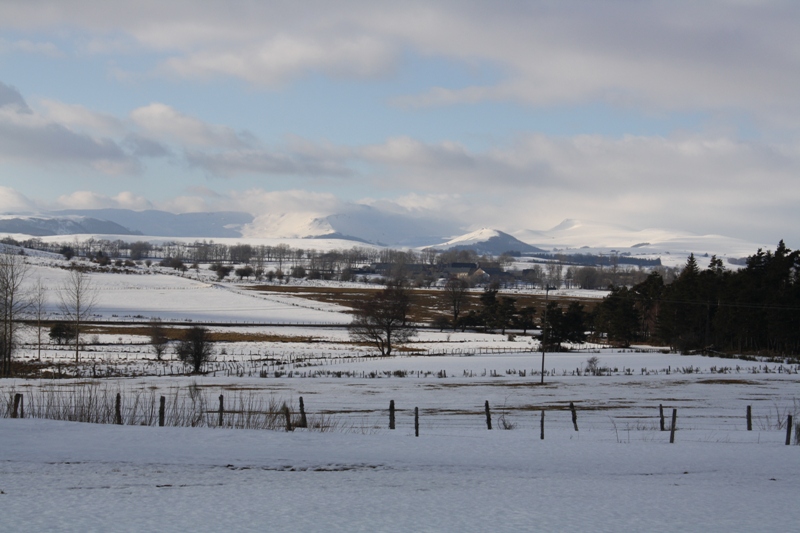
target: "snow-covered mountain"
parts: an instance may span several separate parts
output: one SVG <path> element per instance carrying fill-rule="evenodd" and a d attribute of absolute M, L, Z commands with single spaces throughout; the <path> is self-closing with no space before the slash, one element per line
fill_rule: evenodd
<path fill-rule="evenodd" d="M 337 238 L 393 246 L 417 247 L 440 243 L 445 235 L 451 235 L 459 231 L 458 226 L 451 221 L 416 215 L 412 213 L 399 213 L 381 210 L 370 206 L 357 205 L 349 208 L 339 213 L 324 215 L 308 212 L 284 213 L 271 213 L 259 216 L 243 228 L 243 236 L 257 238 Z"/>
<path fill-rule="evenodd" d="M 720 235 L 698 235 L 683 231 L 651 228 L 636 229 L 594 221 L 567 219 L 549 230 L 522 229 L 506 233 L 497 229 L 482 229 L 464 234 L 464 229 L 450 219 L 361 205 L 352 205 L 337 213 L 301 212 L 263 214 L 257 217 L 241 212 L 224 212 L 176 214 L 162 211 L 136 211 L 121 209 L 71 210 L 31 215 L 0 215 L 0 234 L 30 235 L 39 237 L 76 234 L 175 238 L 264 240 L 311 239 L 340 240 L 343 248 L 366 243 L 389 246 L 420 249 L 430 247 L 438 249 L 471 248 L 481 253 L 498 254 L 509 251 L 527 253 L 544 252 L 600 254 L 620 254 L 650 258 L 661 257 L 663 264 L 681 264 L 690 252 L 697 256 L 716 255 L 722 258 L 740 258 L 753 254 L 758 248 L 773 249 L 777 243 L 756 243 Z"/>
<path fill-rule="evenodd" d="M 503 253 L 512 251 L 524 253 L 537 252 L 545 251 L 526 243 L 506 233 L 497 230 L 485 228 L 480 229 L 451 239 L 443 243 L 432 246 L 431 247 L 439 250 L 458 249 L 472 249 L 481 254 L 488 254 L 499 255 Z"/>
<path fill-rule="evenodd" d="M 168 237 L 186 237 L 209 238 L 238 237 L 242 235 L 242 228 L 253 221 L 253 216 L 247 213 L 239 212 L 214 212 L 177 214 L 156 210 L 136 211 L 124 209 L 97 209 L 95 210 L 68 210 L 52 212 L 51 215 L 58 217 L 69 215 L 89 216 L 113 222 L 140 234 L 146 235 Z M 103 232 L 109 235 L 114 232 Z"/>
<path fill-rule="evenodd" d="M 513 232 L 514 236 L 525 242 L 543 249 L 565 253 L 616 253 L 647 257 L 661 257 L 664 264 L 676 266 L 682 264 L 690 253 L 697 256 L 716 255 L 721 258 L 739 258 L 751 255 L 759 248 L 774 249 L 777 243 L 757 243 L 720 235 L 698 235 L 683 231 L 653 228 L 640 230 L 594 221 L 567 219 L 549 230 L 522 230 Z"/>
<path fill-rule="evenodd" d="M 55 235 L 92 234 L 141 235 L 142 233 L 128 228 L 114 222 L 87 216 L 75 215 L 53 216 L 43 215 L 39 216 L 33 215 L 28 216 L 22 215 L 0 215 L 0 233 L 13 234 L 21 234 L 39 237 Z"/>

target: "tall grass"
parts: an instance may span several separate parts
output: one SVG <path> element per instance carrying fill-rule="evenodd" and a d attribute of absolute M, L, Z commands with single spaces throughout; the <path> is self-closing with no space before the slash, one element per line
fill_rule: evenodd
<path fill-rule="evenodd" d="M 283 430 L 286 426 L 283 404 L 287 405 L 291 414 L 293 427 L 299 423 L 300 417 L 291 404 L 271 395 L 267 396 L 251 391 L 236 391 L 226 395 L 224 412 L 220 426 L 218 397 L 211 395 L 202 388 L 193 384 L 161 394 L 152 389 L 145 391 L 127 391 L 97 383 L 83 383 L 70 386 L 54 385 L 45 385 L 24 392 L 24 417 L 79 422 L 109 424 L 115 424 L 116 398 L 120 393 L 120 409 L 124 425 L 158 426 L 159 420 L 160 396 L 165 396 L 165 426 L 181 427 L 222 427 L 238 429 L 256 429 Z M 340 426 L 338 419 L 330 416 L 307 414 L 308 429 L 322 432 L 348 429 Z M 0 389 L 0 417 L 8 418 L 12 417 L 14 396 L 18 391 L 13 388 Z"/>

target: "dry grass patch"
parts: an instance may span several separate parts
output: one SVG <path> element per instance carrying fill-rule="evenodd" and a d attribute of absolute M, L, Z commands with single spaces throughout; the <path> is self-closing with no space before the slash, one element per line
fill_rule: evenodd
<path fill-rule="evenodd" d="M 741 379 L 705 379 L 696 381 L 699 384 L 713 384 L 736 385 L 757 385 L 758 383 L 753 381 Z"/>
<path fill-rule="evenodd" d="M 229 331 L 209 331 L 210 342 L 260 342 L 283 343 L 293 342 L 304 343 L 314 343 L 321 341 L 312 336 L 296 336 L 281 334 L 253 332 Z M 124 326 L 95 324 L 83 328 L 83 334 L 101 334 L 113 336 L 138 336 L 150 339 L 151 329 L 149 325 L 133 326 Z M 186 328 L 162 325 L 163 333 L 170 341 L 183 340 Z"/>
<path fill-rule="evenodd" d="M 334 304 L 352 308 L 356 301 L 365 299 L 384 289 L 382 286 L 357 288 L 333 287 L 300 287 L 296 286 L 256 285 L 247 289 L 259 292 L 290 295 L 316 301 Z M 430 323 L 437 316 L 450 316 L 450 311 L 442 290 L 434 289 L 411 289 L 412 300 L 415 304 L 412 309 L 411 320 L 420 323 Z M 544 295 L 515 294 L 506 293 L 501 290 L 498 296 L 509 296 L 515 299 L 518 309 L 529 305 L 544 310 L 545 300 Z M 584 305 L 587 312 L 591 312 L 598 303 L 598 299 L 569 297 L 561 297 L 557 295 L 550 295 L 549 300 L 559 302 L 565 307 L 573 301 L 577 301 Z M 481 289 L 468 292 L 468 300 L 461 313 L 466 316 L 470 309 L 480 310 L 480 301 Z"/>

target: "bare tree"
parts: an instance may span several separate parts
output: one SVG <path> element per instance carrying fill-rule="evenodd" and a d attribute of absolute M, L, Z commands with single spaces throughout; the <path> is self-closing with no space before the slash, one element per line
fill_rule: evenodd
<path fill-rule="evenodd" d="M 200 373 L 202 367 L 205 362 L 212 360 L 213 356 L 213 348 L 207 328 L 199 326 L 194 326 L 185 331 L 183 340 L 177 345 L 176 352 L 179 359 L 184 362 L 191 365 L 195 374 Z"/>
<path fill-rule="evenodd" d="M 41 362 L 41 350 L 42 342 L 43 322 L 46 316 L 47 294 L 47 288 L 44 284 L 40 276 L 36 281 L 32 289 L 30 297 L 30 312 L 36 322 L 37 340 L 37 360 Z"/>
<path fill-rule="evenodd" d="M 468 295 L 469 283 L 464 279 L 455 277 L 451 277 L 446 283 L 444 287 L 444 299 L 446 303 L 451 310 L 453 318 L 452 323 L 453 330 L 455 331 L 458 325 L 459 317 L 461 313 L 468 301 Z"/>
<path fill-rule="evenodd" d="M 556 289 L 560 288 L 562 280 L 562 264 L 559 260 L 559 262 L 551 262 L 546 265 L 547 272 L 546 277 L 546 283 L 548 286 L 552 286 Z"/>
<path fill-rule="evenodd" d="M 72 268 L 59 293 L 60 303 L 60 310 L 74 329 L 75 355 L 75 361 L 79 363 L 80 335 L 80 327 L 91 315 L 96 304 L 97 292 L 86 273 L 76 268 Z"/>
<path fill-rule="evenodd" d="M 0 353 L 2 376 L 11 376 L 11 365 L 12 355 L 16 345 L 18 322 L 20 315 L 24 313 L 29 303 L 26 298 L 22 286 L 29 268 L 23 256 L 3 253 L 0 256 Z"/>
<path fill-rule="evenodd" d="M 154 318 L 150 321 L 149 332 L 150 340 L 156 354 L 157 360 L 161 360 L 169 342 L 169 338 L 166 331 L 159 318 Z"/>
<path fill-rule="evenodd" d="M 404 282 L 399 280 L 389 281 L 386 288 L 376 293 L 373 297 L 355 303 L 353 321 L 349 327 L 351 338 L 360 342 L 365 342 L 375 345 L 383 356 L 391 355 L 392 349 L 395 344 L 406 342 L 410 338 L 416 334 L 416 330 L 409 320 L 409 313 L 411 306 L 411 300 L 409 292 Z"/>

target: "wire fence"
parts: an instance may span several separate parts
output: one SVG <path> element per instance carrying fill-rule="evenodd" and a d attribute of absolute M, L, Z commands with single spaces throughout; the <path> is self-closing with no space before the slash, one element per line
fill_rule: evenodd
<path fill-rule="evenodd" d="M 800 430 L 793 423 L 800 409 L 800 403 L 768 406 L 716 406 L 711 409 L 688 408 L 678 405 L 627 405 L 611 402 L 604 405 L 579 401 L 557 404 L 490 406 L 488 399 L 484 402 L 450 397 L 435 405 L 398 406 L 392 401 L 379 405 L 361 400 L 314 398 L 310 406 L 300 396 L 296 401 L 261 392 L 219 390 L 195 384 L 163 390 L 148 389 L 127 391 L 104 384 L 82 383 L 67 387 L 44 386 L 22 393 L 13 387 L 0 388 L 0 418 L 32 418 L 119 425 L 191 427 L 294 431 L 298 430 L 371 433 L 395 430 L 400 434 L 423 433 L 432 435 L 467 434 L 488 430 L 516 430 L 532 432 L 544 438 L 546 432 L 555 432 L 556 438 L 564 438 L 564 433 L 595 432 L 613 433 L 620 443 L 634 439 L 666 440 L 659 434 L 670 433 L 670 442 L 675 440 L 673 428 L 681 431 L 680 439 L 686 441 L 708 440 L 716 432 L 725 434 L 727 439 L 751 440 L 757 434 L 759 443 L 763 434 L 766 442 L 775 442 L 785 435 L 785 444 L 799 444 Z"/>

